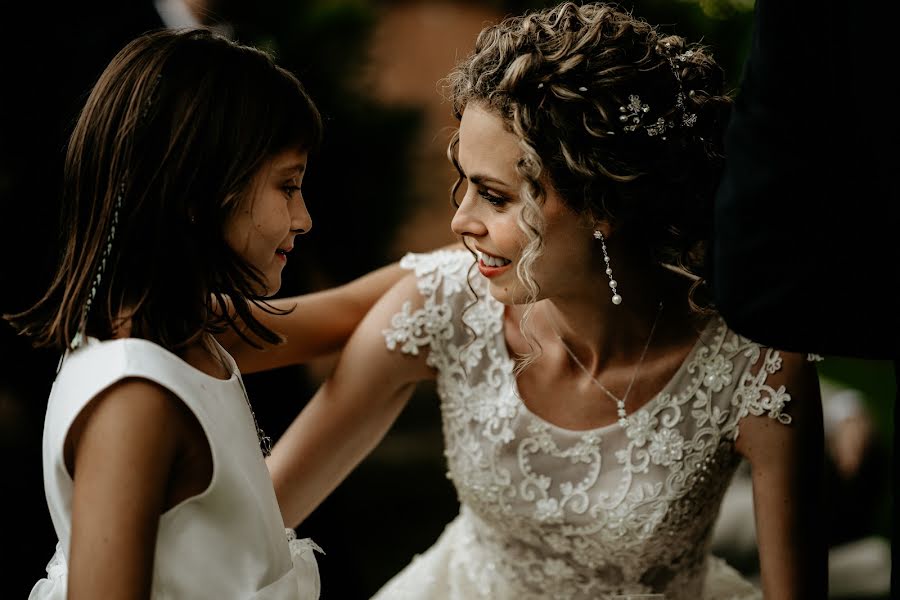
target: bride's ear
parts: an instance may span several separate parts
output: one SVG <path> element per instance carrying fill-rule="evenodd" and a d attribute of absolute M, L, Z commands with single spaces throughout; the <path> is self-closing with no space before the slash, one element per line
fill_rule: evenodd
<path fill-rule="evenodd" d="M 588 213 L 586 216 L 586 226 L 591 232 L 596 239 L 598 234 L 604 238 L 609 238 L 614 233 L 615 229 L 608 220 L 599 219 Z"/>

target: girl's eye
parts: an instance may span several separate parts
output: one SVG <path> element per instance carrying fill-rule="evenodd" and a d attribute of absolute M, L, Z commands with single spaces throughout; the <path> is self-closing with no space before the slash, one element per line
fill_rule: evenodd
<path fill-rule="evenodd" d="M 482 190 L 478 192 L 481 197 L 485 200 L 492 205 L 497 207 L 502 206 L 506 203 L 506 199 L 504 197 L 494 194 L 493 194 L 486 190 Z"/>
<path fill-rule="evenodd" d="M 302 189 L 300 187 L 292 184 L 287 184 L 282 187 L 284 192 L 289 198 L 294 196 L 298 192 Z"/>

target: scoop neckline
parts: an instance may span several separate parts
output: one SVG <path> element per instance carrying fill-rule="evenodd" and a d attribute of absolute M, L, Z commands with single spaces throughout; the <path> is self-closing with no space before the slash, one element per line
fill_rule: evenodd
<path fill-rule="evenodd" d="M 703 344 L 708 332 L 721 321 L 718 316 L 713 316 L 705 325 L 699 333 L 696 340 L 677 369 L 655 395 L 636 409 L 626 415 L 625 419 L 630 423 L 632 417 L 644 412 L 660 402 L 663 396 L 676 381 L 680 379 L 688 364 Z M 534 412 L 524 400 L 520 391 L 515 373 L 511 372 L 509 377 L 511 390 L 522 410 L 534 420 L 555 430 L 566 434 L 582 436 L 609 430 L 619 426 L 618 420 L 598 427 L 583 429 L 570 429 L 552 422 Z M 504 328 L 501 326 L 498 336 L 500 340 L 501 350 L 505 359 L 510 362 L 514 362 L 509 352 L 504 333 Z M 500 320 L 505 317 L 502 310 L 499 315 Z"/>

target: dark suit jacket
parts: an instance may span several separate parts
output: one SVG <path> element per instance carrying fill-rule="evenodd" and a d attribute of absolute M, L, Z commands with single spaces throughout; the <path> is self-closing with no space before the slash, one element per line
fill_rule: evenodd
<path fill-rule="evenodd" d="M 717 196 L 711 278 L 717 303 L 729 326 L 748 337 L 781 349 L 866 358 L 897 357 L 900 298 L 890 290 L 900 282 L 900 228 L 898 224 L 900 153 L 900 105 L 890 91 L 900 73 L 896 49 L 897 8 L 890 2 L 860 2 L 757 0 L 752 45 L 726 136 L 727 167 Z"/>
<path fill-rule="evenodd" d="M 762 343 L 787 350 L 862 358 L 893 359 L 900 389 L 899 296 L 893 290 L 900 282 L 900 225 L 898 219 L 900 160 L 900 104 L 890 91 L 900 71 L 896 49 L 896 3 L 867 1 L 756 0 L 753 40 L 740 89 L 726 135 L 726 169 L 717 195 L 711 277 L 716 302 L 724 318 L 735 331 Z M 897 564 L 900 531 L 895 490 L 892 563 Z M 892 590 L 900 589 L 898 568 L 891 572 Z M 895 403 L 894 440 L 900 422 L 900 407 Z"/>

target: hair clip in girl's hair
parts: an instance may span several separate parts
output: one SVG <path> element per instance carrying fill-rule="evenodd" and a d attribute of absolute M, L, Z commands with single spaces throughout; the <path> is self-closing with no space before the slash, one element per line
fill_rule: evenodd
<path fill-rule="evenodd" d="M 156 100 L 156 96 L 159 84 L 162 78 L 162 74 L 158 74 L 153 83 L 147 95 L 144 108 L 141 115 L 141 120 L 146 119 L 149 112 Z"/>
<path fill-rule="evenodd" d="M 108 231 L 105 245 L 96 268 L 91 287 L 82 311 L 78 329 L 71 341 L 70 350 L 76 350 L 84 344 L 86 337 L 86 329 L 91 307 L 101 283 L 102 283 L 107 261 L 111 257 L 111 252 L 116 235 L 116 229 L 119 222 L 119 216 L 126 185 L 124 179 L 120 184 L 115 202 L 111 220 Z"/>

